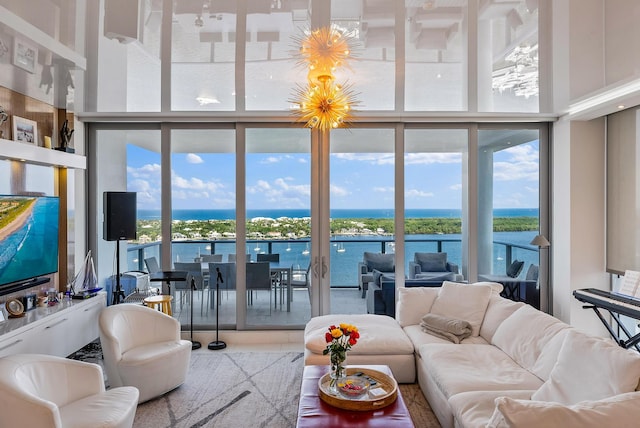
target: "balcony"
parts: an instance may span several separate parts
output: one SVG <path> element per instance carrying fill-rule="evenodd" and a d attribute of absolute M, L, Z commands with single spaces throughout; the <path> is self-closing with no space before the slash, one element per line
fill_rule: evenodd
<path fill-rule="evenodd" d="M 395 243 L 391 237 L 357 237 L 331 240 L 331 271 L 330 275 L 331 293 L 331 313 L 366 313 L 366 302 L 358 288 L 357 265 L 362 259 L 363 252 L 393 252 Z M 281 306 L 279 294 L 265 290 L 253 291 L 253 303 L 247 306 L 247 326 L 281 326 L 285 328 L 300 328 L 309 320 L 311 312 L 308 290 L 293 288 L 291 310 L 287 312 L 285 302 Z M 309 240 L 249 240 L 246 251 L 254 262 L 258 253 L 279 253 L 282 264 L 291 264 L 294 269 L 305 270 L 310 261 Z M 172 245 L 173 261 L 191 261 L 204 254 L 223 254 L 223 261 L 227 260 L 227 254 L 235 253 L 235 240 L 173 240 Z M 408 237 L 405 243 L 405 270 L 415 251 L 434 252 L 443 251 L 448 253 L 450 261 L 461 265 L 461 239 L 412 239 Z M 494 241 L 494 272 L 504 272 L 513 259 L 525 260 L 525 264 L 538 264 L 538 248 L 528 245 L 522 245 L 501 241 Z M 208 290 L 193 292 L 193 322 L 195 330 L 210 330 L 215 328 L 215 281 Z M 127 270 L 145 270 L 144 259 L 153 256 L 160 260 L 160 241 L 142 244 L 129 244 L 127 251 Z M 221 329 L 235 329 L 237 291 L 220 289 L 219 321 Z M 191 312 L 189 292 L 174 295 L 174 316 L 180 320 L 184 328 L 189 328 Z"/>

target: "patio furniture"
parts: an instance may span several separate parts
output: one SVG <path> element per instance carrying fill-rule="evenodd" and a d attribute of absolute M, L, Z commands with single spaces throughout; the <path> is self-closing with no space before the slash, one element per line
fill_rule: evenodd
<path fill-rule="evenodd" d="M 540 302 L 539 299 L 539 292 L 538 281 L 539 269 L 538 265 L 532 264 L 528 267 L 524 279 L 519 278 L 524 262 L 516 260 L 507 268 L 507 275 L 478 275 L 479 281 L 489 281 L 503 284 L 504 288 L 501 296 L 514 301 L 523 301 L 539 309 Z"/>
<path fill-rule="evenodd" d="M 310 303 L 311 301 L 311 293 L 310 274 L 311 264 L 310 262 L 305 270 L 293 270 L 291 284 L 292 289 L 302 289 L 306 288 L 308 292 Z"/>
<path fill-rule="evenodd" d="M 151 256 L 153 257 L 146 258 L 144 259 L 145 265 L 149 274 L 159 272 L 160 268 L 157 260 L 155 256 Z"/>
<path fill-rule="evenodd" d="M 201 291 L 201 316 L 204 311 L 204 296 L 205 290 L 208 286 L 208 276 L 206 279 L 202 270 L 202 266 L 201 262 L 175 262 L 174 266 L 176 270 L 185 271 L 195 280 L 195 289 Z M 189 294 L 193 292 L 191 288 L 191 282 L 189 276 L 183 281 L 175 281 L 175 291 L 181 291 L 180 306 L 181 309 L 184 299 L 184 294 Z"/>
<path fill-rule="evenodd" d="M 196 258 L 195 262 L 205 263 L 216 262 L 222 262 L 222 254 L 204 254 L 206 255 L 202 255 L 198 258 Z"/>
<path fill-rule="evenodd" d="M 111 387 L 134 386 L 140 391 L 139 402 L 147 401 L 174 389 L 184 383 L 188 371 L 192 347 L 191 341 L 181 339 L 179 321 L 159 311 L 135 304 L 120 304 L 103 309 L 99 317 L 100 342 L 102 346 L 105 370 Z"/>
<path fill-rule="evenodd" d="M 228 262 L 236 262 L 237 260 L 237 256 L 235 253 L 231 253 L 229 254 L 228 255 Z M 251 261 L 251 254 L 246 254 L 246 261 L 249 262 Z"/>
<path fill-rule="evenodd" d="M 269 309 L 271 315 L 271 292 L 272 288 L 271 273 L 269 262 L 255 262 L 246 264 L 246 288 L 248 295 L 248 304 L 253 305 L 253 291 L 262 290 L 268 290 L 269 298 Z"/>
<path fill-rule="evenodd" d="M 361 298 L 365 297 L 368 285 L 369 282 L 373 281 L 373 277 L 372 273 L 374 269 L 381 272 L 395 272 L 395 254 L 391 253 L 383 253 L 363 252 L 363 261 L 358 263 L 358 275 L 359 287 L 362 291 Z"/>
<path fill-rule="evenodd" d="M 220 305 L 220 291 L 223 290 L 234 290 L 236 289 L 236 263 L 224 262 L 208 263 L 209 269 L 209 286 L 210 294 L 214 292 L 214 286 L 218 278 L 218 270 L 220 273 L 220 279 L 222 280 L 218 285 L 218 294 L 215 299 L 211 299 L 211 304 L 209 305 L 213 308 L 216 300 Z"/>
<path fill-rule="evenodd" d="M 416 252 L 414 255 L 414 261 L 409 261 L 409 279 L 420 279 L 436 281 L 463 281 L 463 276 L 459 274 L 459 270 L 456 264 L 447 261 L 447 253 L 443 252 L 430 253 L 426 252 Z"/>

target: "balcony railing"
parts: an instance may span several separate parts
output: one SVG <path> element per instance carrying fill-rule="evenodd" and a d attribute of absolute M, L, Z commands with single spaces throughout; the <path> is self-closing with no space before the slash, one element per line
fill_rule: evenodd
<path fill-rule="evenodd" d="M 362 260 L 363 251 L 388 253 L 395 250 L 395 240 L 391 237 L 369 237 L 365 238 L 344 238 L 331 240 L 331 287 L 358 287 L 357 264 Z M 282 262 L 290 263 L 297 268 L 305 269 L 310 261 L 309 240 L 247 240 L 246 254 L 251 254 L 251 259 L 255 261 L 257 253 L 279 253 Z M 173 261 L 193 261 L 195 257 L 205 254 L 225 254 L 236 253 L 236 242 L 232 240 L 176 240 L 171 242 Z M 405 241 L 405 269 L 413 258 L 414 252 L 447 252 L 449 261 L 461 265 L 461 239 L 434 238 L 414 239 L 409 237 Z M 538 263 L 538 248 L 533 246 L 500 241 L 494 241 L 493 273 L 503 274 L 514 259 L 525 260 L 525 265 Z M 162 241 L 142 244 L 129 244 L 127 251 L 128 270 L 146 270 L 143 259 L 154 256 L 160 261 L 160 248 Z"/>

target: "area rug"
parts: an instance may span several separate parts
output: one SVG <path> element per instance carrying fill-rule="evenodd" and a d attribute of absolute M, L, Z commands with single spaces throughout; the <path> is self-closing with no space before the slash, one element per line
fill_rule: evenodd
<path fill-rule="evenodd" d="M 168 394 L 138 406 L 134 424 L 135 428 L 212 427 L 295 427 L 303 364 L 303 354 L 295 352 L 229 353 L 193 352 L 191 367 L 185 384 Z M 407 404 L 416 427 L 439 427 L 438 423 L 417 385 L 401 385 L 400 389 Z"/>
<path fill-rule="evenodd" d="M 138 406 L 133 428 L 186 428 L 209 427 L 276 427 L 280 428 L 295 427 L 303 366 L 303 352 L 212 352 L 208 350 L 199 350 L 192 353 L 190 370 L 184 384 L 171 392 Z M 417 384 L 401 384 L 400 391 L 416 427 L 440 427 Z M 69 357 L 101 364 L 101 349 L 98 341 Z"/>

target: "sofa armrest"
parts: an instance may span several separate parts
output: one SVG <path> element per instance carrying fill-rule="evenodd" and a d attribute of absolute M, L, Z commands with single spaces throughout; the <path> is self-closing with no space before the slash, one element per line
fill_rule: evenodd
<path fill-rule="evenodd" d="M 358 274 L 361 275 L 368 273 L 367 266 L 366 264 L 362 262 L 358 262 Z"/>
<path fill-rule="evenodd" d="M 457 274 L 459 273 L 459 268 L 457 264 L 451 262 L 447 262 L 446 265 L 447 272 L 448 271 Z"/>
<path fill-rule="evenodd" d="M 409 261 L 409 279 L 415 279 L 416 275 L 421 273 L 421 265 L 413 261 Z"/>

